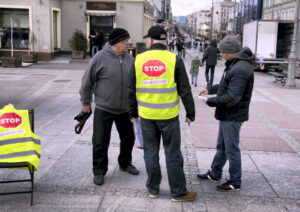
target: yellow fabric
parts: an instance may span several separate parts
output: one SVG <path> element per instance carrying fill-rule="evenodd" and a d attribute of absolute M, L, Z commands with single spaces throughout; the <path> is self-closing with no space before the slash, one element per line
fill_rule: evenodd
<path fill-rule="evenodd" d="M 137 88 L 136 96 L 137 100 L 147 103 L 156 104 L 161 104 L 178 102 L 175 106 L 168 108 L 162 109 L 146 107 L 138 104 L 138 108 L 139 116 L 146 119 L 157 120 L 164 120 L 173 118 L 179 115 L 180 106 L 178 93 L 177 92 L 177 85 L 174 77 L 175 73 L 176 55 L 166 50 L 150 50 L 138 55 L 137 56 L 135 61 L 136 79 L 136 90 Z M 167 71 L 160 76 L 156 77 L 150 77 L 146 75 L 143 71 L 143 64 L 147 63 L 154 60 L 156 61 L 158 60 L 165 64 L 166 70 Z M 138 88 L 159 89 L 169 89 L 176 88 L 172 93 L 142 93 L 138 92 Z M 145 85 L 145 82 L 149 82 L 152 81 L 156 82 L 161 80 L 167 83 L 158 84 L 149 84 Z"/>
<path fill-rule="evenodd" d="M 33 133 L 30 126 L 29 115 L 29 110 L 16 110 L 12 105 L 8 105 L 0 110 L 0 121 L 2 116 L 8 113 L 14 113 L 20 116 L 22 120 L 21 124 L 17 127 L 7 128 L 0 125 L 0 163 L 10 163 L 27 162 L 31 164 L 36 171 L 39 167 L 39 161 L 40 161 L 39 157 L 41 154 L 41 145 L 36 143 L 40 143 L 40 137 Z M 30 151 L 35 152 L 38 154 L 33 154 L 21 156 L 24 152 L 28 152 Z M 7 144 L 4 142 L 17 140 L 19 139 L 19 142 Z M 21 142 L 23 137 L 27 141 Z M 11 156 L 7 154 L 13 154 Z"/>

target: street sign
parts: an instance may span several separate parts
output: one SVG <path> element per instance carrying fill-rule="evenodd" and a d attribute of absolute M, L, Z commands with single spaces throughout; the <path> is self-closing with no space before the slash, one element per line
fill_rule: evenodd
<path fill-rule="evenodd" d="M 159 77 L 165 73 L 166 71 L 166 66 L 162 61 L 158 60 L 149 60 L 143 64 L 142 67 L 142 72 L 148 76 L 151 77 Z"/>

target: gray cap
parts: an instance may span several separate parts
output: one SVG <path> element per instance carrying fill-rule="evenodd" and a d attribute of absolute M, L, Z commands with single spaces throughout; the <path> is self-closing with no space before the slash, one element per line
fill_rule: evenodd
<path fill-rule="evenodd" d="M 228 35 L 222 39 L 219 44 L 219 48 L 220 52 L 227 53 L 235 53 L 240 51 L 240 43 L 238 39 L 231 35 Z"/>

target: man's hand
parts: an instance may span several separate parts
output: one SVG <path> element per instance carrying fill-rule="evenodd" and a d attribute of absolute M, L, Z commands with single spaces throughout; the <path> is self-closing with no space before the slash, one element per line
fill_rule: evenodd
<path fill-rule="evenodd" d="M 209 90 L 205 89 L 200 91 L 199 96 L 201 96 L 208 95 L 208 91 Z"/>
<path fill-rule="evenodd" d="M 185 122 L 189 124 L 187 125 L 190 126 L 190 123 L 194 122 L 188 118 L 186 118 Z"/>
<path fill-rule="evenodd" d="M 89 105 L 82 105 L 82 106 L 81 110 L 85 113 L 90 113 L 91 111 L 91 106 Z"/>

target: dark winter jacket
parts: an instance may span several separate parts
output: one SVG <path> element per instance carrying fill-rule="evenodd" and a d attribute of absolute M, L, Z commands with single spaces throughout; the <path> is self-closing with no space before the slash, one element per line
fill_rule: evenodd
<path fill-rule="evenodd" d="M 175 73 L 175 81 L 177 85 L 177 91 L 182 101 L 186 111 L 186 117 L 192 120 L 193 122 L 195 119 L 195 109 L 194 100 L 192 94 L 191 89 L 186 71 L 184 64 L 182 60 L 176 56 Z M 131 70 L 130 73 L 128 81 L 129 105 L 129 116 L 132 117 L 137 118 L 138 116 L 138 107 L 136 97 L 136 81 L 135 66 L 133 65 Z M 166 50 L 167 48 L 165 45 L 161 44 L 155 44 L 149 49 L 152 50 L 156 49 L 162 50 Z"/>
<path fill-rule="evenodd" d="M 207 48 L 204 52 L 202 62 L 203 64 L 206 60 L 206 65 L 213 66 L 215 66 L 217 63 L 217 56 L 219 52 L 218 48 L 214 46 L 211 46 Z"/>
<path fill-rule="evenodd" d="M 81 102 L 85 105 L 90 105 L 92 100 L 93 93 L 97 109 L 98 108 L 114 114 L 120 114 L 128 112 L 128 94 L 127 83 L 129 72 L 134 60 L 131 55 L 127 53 L 119 56 L 117 56 L 113 50 L 109 47 L 99 52 L 94 56 L 92 61 L 87 67 L 84 75 L 82 79 L 82 82 L 80 90 Z"/>
<path fill-rule="evenodd" d="M 208 87 L 209 94 L 217 94 L 217 96 L 208 99 L 207 104 L 212 107 L 216 107 L 215 116 L 216 119 L 222 121 L 239 121 L 243 122 L 248 120 L 249 108 L 253 87 L 254 81 L 253 63 L 255 58 L 250 49 L 245 47 L 237 54 L 235 58 L 229 60 L 225 63 L 226 67 L 224 73 L 220 82 L 220 84 Z"/>

